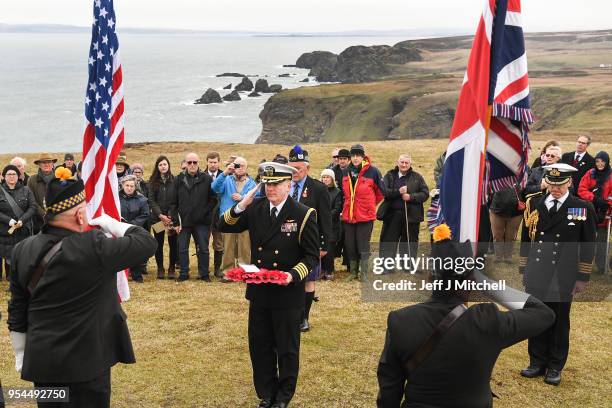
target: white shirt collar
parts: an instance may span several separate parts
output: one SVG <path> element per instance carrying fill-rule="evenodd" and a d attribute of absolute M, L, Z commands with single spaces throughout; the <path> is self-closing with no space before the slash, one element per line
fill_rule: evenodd
<path fill-rule="evenodd" d="M 575 159 L 578 161 L 582 160 L 582 159 L 586 152 L 585 153 L 581 153 L 575 152 Z"/>
<path fill-rule="evenodd" d="M 549 210 L 552 206 L 555 199 L 552 195 L 553 194 L 549 194 L 545 200 L 545 204 Z M 557 209 L 559 209 L 563 204 L 568 197 L 569 195 L 569 189 L 563 196 L 558 199 L 557 198 L 558 204 Z"/>
<path fill-rule="evenodd" d="M 269 203 L 269 209 L 271 213 L 272 208 L 275 207 L 277 208 L 277 215 L 280 214 L 281 211 L 284 205 L 288 198 L 288 197 L 279 204 L 275 206 L 270 202 Z"/>

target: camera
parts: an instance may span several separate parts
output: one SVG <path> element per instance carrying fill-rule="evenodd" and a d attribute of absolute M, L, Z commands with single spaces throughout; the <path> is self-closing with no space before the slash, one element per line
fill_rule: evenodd
<path fill-rule="evenodd" d="M 242 166 L 238 163 L 233 163 L 234 167 L 234 169 L 237 169 L 241 167 Z"/>

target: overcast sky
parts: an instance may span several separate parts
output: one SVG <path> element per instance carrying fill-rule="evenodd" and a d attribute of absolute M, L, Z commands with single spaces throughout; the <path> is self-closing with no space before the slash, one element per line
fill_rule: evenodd
<path fill-rule="evenodd" d="M 280 32 L 308 32 L 362 30 L 453 28 L 474 30 L 483 5 L 483 0 L 309 0 L 303 1 L 281 0 L 115 0 L 115 9 L 119 27 L 179 28 L 187 29 Z M 612 0 L 522 0 L 526 31 L 557 31 L 605 29 L 612 28 Z M 93 0 L 34 0 L 12 1 L 5 0 L 0 2 L 0 22 L 12 24 L 28 23 L 47 23 L 86 26 L 91 21 Z"/>

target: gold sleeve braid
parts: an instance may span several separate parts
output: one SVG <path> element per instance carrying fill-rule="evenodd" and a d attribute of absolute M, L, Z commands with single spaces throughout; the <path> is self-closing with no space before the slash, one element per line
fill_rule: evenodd
<path fill-rule="evenodd" d="M 305 279 L 305 278 L 309 273 L 310 272 L 307 266 L 302 262 L 300 262 L 292 268 L 292 269 L 296 271 L 300 277 L 301 280 Z"/>
<path fill-rule="evenodd" d="M 233 217 L 231 214 L 231 208 L 227 210 L 226 210 L 223 215 L 225 223 L 228 225 L 235 225 L 237 222 L 239 218 L 240 217 Z"/>

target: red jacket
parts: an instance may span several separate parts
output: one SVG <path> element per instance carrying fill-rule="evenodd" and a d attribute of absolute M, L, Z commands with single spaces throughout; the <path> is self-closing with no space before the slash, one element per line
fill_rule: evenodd
<path fill-rule="evenodd" d="M 583 177 L 579 183 L 578 192 L 579 197 L 587 201 L 592 202 L 595 196 L 592 190 L 596 187 L 596 181 L 593 177 L 593 171 L 589 170 Z M 612 199 L 609 197 L 612 197 L 612 176 L 609 176 L 607 180 L 603 185 L 603 191 L 601 197 L 604 199 L 608 199 L 608 203 L 612 208 Z M 607 227 L 607 220 L 597 226 L 601 227 Z"/>
<path fill-rule="evenodd" d="M 367 222 L 376 220 L 376 207 L 384 198 L 384 191 L 385 189 L 381 173 L 376 167 L 371 166 L 369 158 L 365 157 L 354 186 L 349 173 L 351 165 L 343 171 L 342 184 L 342 188 L 344 196 L 344 205 L 342 213 L 342 221 L 349 223 Z"/>

